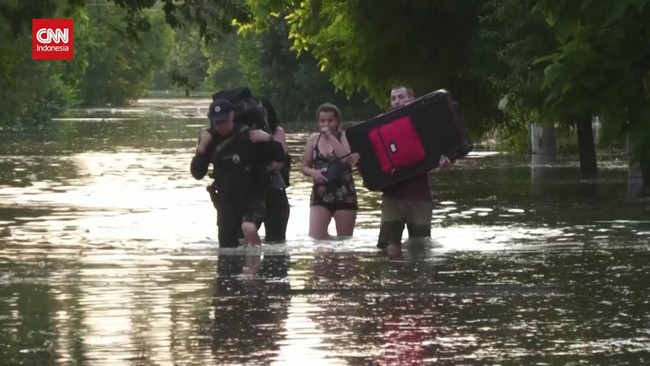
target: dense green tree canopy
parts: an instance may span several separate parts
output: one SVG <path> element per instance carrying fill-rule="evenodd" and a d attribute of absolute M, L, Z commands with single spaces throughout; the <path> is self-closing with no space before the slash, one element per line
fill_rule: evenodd
<path fill-rule="evenodd" d="M 327 72 L 336 86 L 348 92 L 363 90 L 369 93 L 377 103 L 384 106 L 388 104 L 388 93 L 391 87 L 397 84 L 411 85 L 419 94 L 442 88 L 448 89 L 464 103 L 464 109 L 474 122 L 483 120 L 494 113 L 496 98 L 472 66 L 481 1 L 421 0 L 402 2 L 380 0 L 372 1 L 315 0 L 291 1 L 258 0 L 249 2 L 256 17 L 253 25 L 259 27 L 269 23 L 265 19 L 284 13 L 290 25 L 290 37 L 296 50 L 310 50 L 318 59 L 322 69 Z"/>
<path fill-rule="evenodd" d="M 328 0 L 288 1 L 255 1 L 233 0 L 196 2 L 192 1 L 122 0 L 110 0 L 125 11 L 126 33 L 137 39 L 152 26 L 145 9 L 161 9 L 168 23 L 177 26 L 190 22 L 198 25 L 200 33 L 207 40 L 219 39 L 226 33 L 245 28 L 251 24 L 272 24 L 269 19 L 284 13 L 289 25 L 289 37 L 295 50 L 315 56 L 321 70 L 325 71 L 335 86 L 351 94 L 356 91 L 366 92 L 380 105 L 387 106 L 387 91 L 395 84 L 410 84 L 419 94 L 442 88 L 448 89 L 462 101 L 482 101 L 478 103 L 465 102 L 463 110 L 471 115 L 470 122 L 488 119 L 496 104 L 496 97 L 471 66 L 478 23 L 477 18 L 481 2 L 472 0 L 461 4 L 452 0 L 418 0 L 409 2 L 377 1 L 372 2 Z M 69 4 L 80 4 L 73 0 L 69 0 Z"/>
<path fill-rule="evenodd" d="M 362 100 L 367 94 L 356 93 L 349 101 L 344 93 L 335 90 L 326 73 L 320 72 L 316 58 L 308 51 L 304 51 L 297 55 L 295 51 L 291 51 L 291 43 L 288 37 L 288 26 L 285 20 L 281 18 L 269 19 L 268 27 L 260 33 L 246 32 L 241 39 L 242 50 L 240 58 L 240 63 L 248 81 L 249 86 L 258 93 L 266 96 L 274 102 L 280 115 L 289 120 L 312 120 L 314 112 L 319 104 L 327 101 L 335 103 L 346 112 L 353 108 L 355 113 L 343 113 L 346 118 L 367 118 L 379 112 L 374 106 L 370 106 Z"/>
<path fill-rule="evenodd" d="M 551 29 L 540 14 L 531 13 L 530 9 L 534 0 L 489 0 L 484 2 L 482 14 L 480 18 L 480 37 L 475 50 L 478 56 L 476 60 L 476 67 L 484 79 L 488 81 L 493 89 L 499 96 L 507 99 L 503 101 L 504 109 L 513 109 L 526 110 L 538 113 L 543 109 L 546 95 L 541 87 L 544 74 L 545 65 L 536 62 L 536 60 L 554 51 L 558 45 Z"/>
<path fill-rule="evenodd" d="M 616 135 L 629 133 L 635 145 L 635 158 L 645 163 L 650 163 L 650 42 L 650 0 L 584 0 L 580 1 L 562 0 L 538 0 L 532 11 L 542 15 L 552 28 L 559 45 L 553 52 L 538 61 L 545 65 L 543 86 L 546 93 L 546 105 L 549 112 L 565 118 L 585 114 L 596 114 L 602 117 L 609 129 L 617 130 Z"/>
<path fill-rule="evenodd" d="M 0 125 L 42 124 L 78 101 L 79 78 L 85 71 L 87 64 L 83 59 L 71 61 L 56 61 L 46 62 L 31 60 L 31 26 L 32 18 L 43 18 L 69 16 L 77 17 L 80 28 L 79 39 L 84 39 L 83 27 L 86 23 L 85 11 L 77 7 L 58 7 L 56 1 L 47 0 L 23 2 L 0 0 L 0 15 L 3 19 L 0 23 L 0 111 Z M 84 54 L 81 48 L 77 53 Z"/>
<path fill-rule="evenodd" d="M 126 12 L 113 6 L 99 6 L 95 4 L 87 9 L 89 17 L 87 28 L 83 31 L 87 33 L 85 41 L 78 45 L 87 52 L 88 67 L 81 81 L 82 104 L 86 106 L 124 105 L 145 95 L 150 86 L 154 71 L 163 65 L 172 44 L 172 32 L 166 25 L 161 13 L 153 13 L 150 20 L 154 26 L 151 31 L 146 32 L 138 39 L 125 38 L 126 26 L 121 20 Z"/>

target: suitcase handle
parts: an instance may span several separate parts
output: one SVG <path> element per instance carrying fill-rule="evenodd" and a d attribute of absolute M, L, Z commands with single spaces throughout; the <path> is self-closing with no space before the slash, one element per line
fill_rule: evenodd
<path fill-rule="evenodd" d="M 441 101 L 449 96 L 449 92 L 445 89 L 442 89 L 426 94 L 418 99 L 420 99 L 422 104 L 426 105 Z"/>
<path fill-rule="evenodd" d="M 394 162 L 391 157 L 391 151 L 387 151 L 388 148 L 386 142 L 383 137 L 380 130 L 376 132 L 378 133 L 377 134 L 382 143 L 382 145 L 385 151 L 386 151 L 386 155 L 391 165 L 392 169 L 389 174 L 393 175 L 396 170 Z"/>

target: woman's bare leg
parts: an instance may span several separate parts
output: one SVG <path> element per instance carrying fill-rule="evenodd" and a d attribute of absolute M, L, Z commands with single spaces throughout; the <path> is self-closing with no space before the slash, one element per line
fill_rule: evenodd
<path fill-rule="evenodd" d="M 335 224 L 336 222 L 337 235 L 338 237 L 352 236 L 356 222 L 357 210 L 337 210 L 334 214 Z"/>
<path fill-rule="evenodd" d="M 310 207 L 310 217 L 309 236 L 315 239 L 327 239 L 328 235 L 327 230 L 332 217 L 330 211 L 324 207 L 315 205 Z"/>

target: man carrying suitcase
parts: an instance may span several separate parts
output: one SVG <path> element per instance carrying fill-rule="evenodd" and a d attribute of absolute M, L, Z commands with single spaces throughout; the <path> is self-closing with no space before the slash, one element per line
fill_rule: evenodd
<path fill-rule="evenodd" d="M 401 252 L 401 239 L 405 224 L 410 238 L 426 238 L 431 236 L 431 223 L 433 206 L 431 188 L 429 181 L 428 172 L 422 172 L 412 177 L 389 186 L 382 191 L 381 215 L 380 230 L 377 247 L 385 251 L 391 257 L 399 256 Z M 402 86 L 397 86 L 390 91 L 391 110 L 412 102 L 415 98 L 413 91 L 410 87 Z M 443 168 L 450 166 L 451 162 L 446 155 L 441 155 L 438 167 Z"/>

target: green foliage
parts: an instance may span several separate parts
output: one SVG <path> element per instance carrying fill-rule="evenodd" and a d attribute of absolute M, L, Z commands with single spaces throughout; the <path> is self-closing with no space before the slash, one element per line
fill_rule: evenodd
<path fill-rule="evenodd" d="M 189 91 L 198 89 L 206 79 L 208 67 L 208 61 L 202 49 L 202 42 L 197 29 L 194 27 L 187 27 L 175 30 L 174 44 L 170 56 L 167 72 L 172 81 L 172 84 L 186 91 L 186 95 L 189 95 Z"/>
<path fill-rule="evenodd" d="M 218 42 L 208 42 L 204 48 L 207 55 L 209 64 L 207 86 L 213 90 L 232 88 L 246 84 L 244 78 L 243 71 L 248 64 L 240 55 L 240 47 L 241 43 L 238 36 L 234 34 L 230 34 L 222 37 Z"/>
<path fill-rule="evenodd" d="M 4 28 L 2 35 L 3 39 L 13 38 L 17 39 L 31 32 L 32 19 L 39 18 L 48 18 L 56 13 L 58 1 L 54 0 L 38 0 L 28 1 L 0 0 L 0 18 Z"/>
<path fill-rule="evenodd" d="M 511 0 L 492 0 L 484 2 L 480 23 L 480 38 L 475 50 L 475 61 L 478 72 L 507 103 L 502 109 L 506 123 L 554 123 L 546 119 L 540 112 L 544 109 L 544 102 L 546 95 L 541 88 L 544 72 L 544 66 L 534 61 L 551 52 L 557 45 L 550 27 L 545 23 L 543 18 L 530 12 L 531 1 Z M 530 118 L 520 118 L 526 114 Z"/>
<path fill-rule="evenodd" d="M 147 32 L 143 33 L 140 40 L 125 38 L 123 33 L 125 26 L 118 21 L 123 14 L 118 8 L 98 7 L 90 10 L 90 20 L 88 28 L 90 35 L 84 46 L 88 56 L 88 67 L 80 87 L 84 106 L 125 105 L 146 94 L 152 82 L 154 70 L 163 66 L 171 45 L 171 31 L 160 15 L 152 17 L 154 26 Z"/>
<path fill-rule="evenodd" d="M 198 27 L 200 33 L 207 41 L 235 31 L 235 23 L 245 23 L 250 21 L 250 12 L 245 0 L 217 0 L 205 1 L 183 0 L 178 1 L 172 0 L 125 0 L 109 0 L 125 11 L 122 19 L 125 26 L 125 31 L 129 38 L 138 40 L 142 33 L 150 30 L 152 18 L 146 14 L 146 10 L 154 8 L 160 9 L 164 12 L 165 21 L 174 28 L 181 27 L 188 24 L 193 24 Z"/>
<path fill-rule="evenodd" d="M 31 59 L 31 18 L 53 17 L 58 15 L 54 2 L 45 1 L 37 2 L 10 2 L 4 1 L 0 3 L 1 14 L 7 21 L 0 23 L 0 111 L 0 125 L 19 125 L 40 124 L 55 116 L 65 109 L 76 104 L 78 97 L 75 90 L 79 75 L 83 72 L 84 62 L 52 61 L 36 61 Z M 75 15 L 83 20 L 83 11 L 79 11 Z"/>
<path fill-rule="evenodd" d="M 273 101 L 279 114 L 290 120 L 298 121 L 313 120 L 313 113 L 320 104 L 326 101 L 333 102 L 346 112 L 346 118 L 350 119 L 365 118 L 379 111 L 364 101 L 366 94 L 356 93 L 349 99 L 343 92 L 337 92 L 325 73 L 320 71 L 316 58 L 308 51 L 304 51 L 298 54 L 291 50 L 291 42 L 288 37 L 289 28 L 283 18 L 269 18 L 268 28 L 260 33 L 246 32 L 241 38 L 241 50 L 240 63 L 248 85 L 257 93 L 268 97 Z"/>
<path fill-rule="evenodd" d="M 650 109 L 649 96 L 650 70 L 650 0 L 467 0 L 362 1 L 358 0 L 104 0 L 26 1 L 0 0 L 0 83 L 2 123 L 40 121 L 83 99 L 84 105 L 124 104 L 145 94 L 157 72 L 157 85 L 165 85 L 162 75 L 175 71 L 188 89 L 219 89 L 245 84 L 272 99 L 287 118 L 311 119 L 311 111 L 323 100 L 359 107 L 366 92 L 380 107 L 388 106 L 387 91 L 396 84 L 410 84 L 418 94 L 446 87 L 461 102 L 461 110 L 474 135 L 487 128 L 514 136 L 523 135 L 529 123 L 559 123 L 567 126 L 586 115 L 600 116 L 606 140 L 616 140 L 629 133 L 637 160 L 650 162 Z M 32 18 L 69 15 L 75 19 L 75 60 L 71 62 L 35 62 L 30 59 L 29 25 Z M 496 109 L 498 100 L 508 100 L 501 113 Z M 165 23 L 176 29 L 176 40 L 171 30 Z M 259 33 L 242 32 L 253 29 Z"/>
<path fill-rule="evenodd" d="M 360 91 L 367 92 L 376 103 L 384 107 L 388 106 L 388 93 L 391 87 L 397 84 L 408 84 L 419 94 L 442 88 L 448 89 L 461 103 L 461 109 L 468 124 L 474 127 L 473 132 L 478 132 L 484 120 L 492 118 L 496 113 L 496 96 L 478 76 L 472 65 L 473 46 L 475 42 L 481 1 L 423 0 L 400 2 L 383 0 L 367 1 L 320 0 L 286 1 L 250 0 L 254 15 L 262 18 L 253 23 L 253 27 L 263 27 L 269 24 L 268 20 L 279 14 L 286 14 L 292 46 L 297 51 L 309 51 L 318 60 L 321 70 L 327 72 L 334 85 L 349 94 Z"/>
<path fill-rule="evenodd" d="M 496 148 L 500 151 L 506 151 L 512 153 L 525 154 L 529 154 L 531 150 L 530 145 L 530 124 L 528 119 L 518 119 L 512 116 L 508 119 L 509 123 L 498 124 L 492 131 L 492 133 L 488 133 L 487 136 L 492 138 L 497 144 Z"/>
<path fill-rule="evenodd" d="M 55 72 L 57 65 L 49 64 L 31 60 L 30 52 L 27 48 L 25 54 L 29 55 L 11 68 L 12 78 L 3 78 L 0 82 L 0 107 L 3 112 L 0 116 L 0 125 L 15 125 L 40 123 L 54 116 L 63 109 L 73 104 L 73 97 L 64 83 L 57 76 Z"/>
<path fill-rule="evenodd" d="M 286 23 L 278 19 L 271 19 L 267 31 L 257 34 L 249 33 L 244 35 L 241 42 L 242 46 L 240 61 L 244 74 L 249 86 L 259 94 L 267 96 L 273 100 L 280 115 L 290 119 L 301 120 L 306 116 L 311 117 L 311 111 L 315 110 L 319 103 L 329 99 L 334 90 L 324 74 L 320 73 L 317 66 L 317 61 L 308 53 L 304 53 L 298 56 L 290 50 L 290 45 Z"/>
<path fill-rule="evenodd" d="M 546 104 L 551 113 L 565 118 L 587 113 L 599 115 L 604 122 L 609 125 L 608 130 L 617 130 L 623 133 L 629 133 L 634 143 L 634 158 L 642 162 L 650 162 L 650 136 L 647 132 L 650 114 L 648 79 L 650 72 L 650 0 L 622 0 L 618 1 L 596 0 L 584 0 L 579 2 L 564 0 L 539 0 L 532 11 L 543 16 L 552 28 L 559 45 L 554 51 L 539 61 L 546 66 L 543 85 L 547 93 Z"/>

